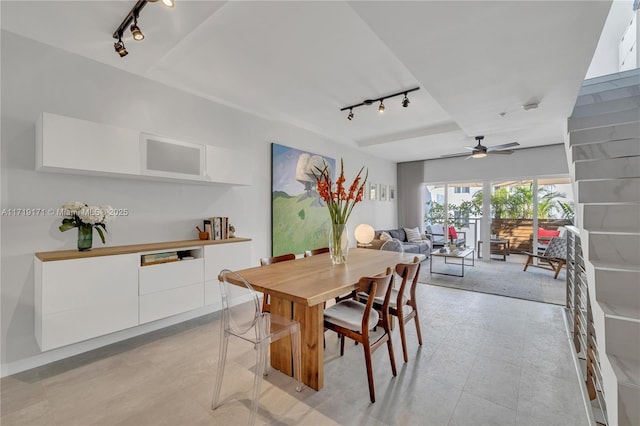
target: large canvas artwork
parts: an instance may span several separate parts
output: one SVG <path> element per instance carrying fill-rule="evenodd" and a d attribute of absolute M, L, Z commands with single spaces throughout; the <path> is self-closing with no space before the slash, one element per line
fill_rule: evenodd
<path fill-rule="evenodd" d="M 325 204 L 319 196 L 316 186 L 316 180 L 313 174 L 315 167 L 323 168 L 326 162 L 331 171 L 330 176 L 335 176 L 335 159 L 330 158 L 273 143 L 272 148 L 272 257 L 287 253 L 294 253 L 299 254 L 307 250 L 328 246 L 330 222 L 329 212 Z"/>

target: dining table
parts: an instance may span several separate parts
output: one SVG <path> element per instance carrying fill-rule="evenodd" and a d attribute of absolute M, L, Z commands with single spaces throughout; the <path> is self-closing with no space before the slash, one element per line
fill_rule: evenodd
<path fill-rule="evenodd" d="M 308 386 L 319 391 L 324 385 L 324 331 L 323 318 L 325 303 L 356 289 L 359 279 L 364 276 L 371 276 L 386 272 L 387 267 L 394 268 L 397 263 L 407 263 L 413 261 L 415 254 L 400 252 L 384 251 L 362 248 L 349 249 L 347 263 L 333 265 L 329 253 L 322 254 L 235 271 L 247 280 L 255 289 L 269 296 L 271 314 L 294 319 L 300 323 L 301 335 L 302 381 Z M 291 343 L 289 339 L 281 339 L 271 344 L 271 366 L 287 374 L 292 376 Z"/>

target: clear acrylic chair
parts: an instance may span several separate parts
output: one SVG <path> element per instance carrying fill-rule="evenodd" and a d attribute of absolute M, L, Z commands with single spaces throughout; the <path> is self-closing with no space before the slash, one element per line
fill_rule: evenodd
<path fill-rule="evenodd" d="M 221 338 L 218 365 L 218 369 L 211 407 L 215 410 L 219 405 L 219 401 L 225 366 L 229 337 L 234 336 L 253 344 L 256 351 L 256 361 L 255 376 L 249 424 L 254 424 L 257 416 L 258 402 L 263 376 L 267 373 L 270 343 L 286 337 L 291 336 L 291 342 L 294 377 L 296 381 L 296 390 L 301 392 L 301 359 L 300 326 L 298 322 L 262 311 L 259 296 L 249 283 L 240 275 L 229 270 L 222 270 L 218 276 L 222 298 Z M 248 299 L 252 302 L 250 307 L 244 302 Z"/>

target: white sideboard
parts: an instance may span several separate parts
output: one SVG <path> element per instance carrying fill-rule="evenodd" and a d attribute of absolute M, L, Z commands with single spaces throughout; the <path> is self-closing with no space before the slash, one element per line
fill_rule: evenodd
<path fill-rule="evenodd" d="M 215 311 L 221 308 L 217 277 L 220 270 L 225 268 L 235 270 L 249 267 L 251 260 L 251 240 L 246 238 L 233 238 L 225 240 L 205 241 L 195 240 L 97 248 L 87 252 L 72 250 L 36 253 L 34 260 L 35 292 L 35 331 L 36 339 L 42 351 L 46 351 L 122 330 L 207 306 L 213 307 Z M 188 256 L 182 260 L 165 263 L 143 264 L 143 255 L 176 251 Z"/>
<path fill-rule="evenodd" d="M 147 179 L 177 181 L 188 183 L 211 183 L 233 185 L 252 185 L 252 177 L 251 156 L 240 150 L 186 142 L 150 134 L 137 130 L 123 128 L 45 112 L 41 114 L 36 123 L 36 170 L 41 171 L 84 174 Z"/>

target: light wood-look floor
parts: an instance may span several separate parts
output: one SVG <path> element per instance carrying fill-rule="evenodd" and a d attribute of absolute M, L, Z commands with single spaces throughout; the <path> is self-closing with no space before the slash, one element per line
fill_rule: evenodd
<path fill-rule="evenodd" d="M 366 372 L 360 347 L 347 344 L 345 357 L 339 357 L 339 340 L 327 331 L 325 359 L 325 386 L 319 393 L 306 387 L 298 394 L 291 378 L 274 370 L 264 381 L 258 416 L 259 424 L 292 425 L 368 424 L 372 425 L 588 425 L 561 307 L 509 298 L 427 285 L 418 285 L 424 346 L 417 346 L 414 327 L 408 327 L 409 363 L 398 362 L 398 377 L 392 378 L 386 351 L 378 351 L 373 355 L 377 403 L 369 403 Z M 217 363 L 219 336 L 219 316 L 212 315 L 62 361 L 1 379 L 1 425 L 222 425 L 247 424 L 250 393 L 253 382 L 254 350 L 243 342 L 231 341 L 222 396 L 225 404 L 214 412 L 209 409 Z M 399 335 L 396 328 L 393 335 L 397 360 L 402 360 Z"/>

